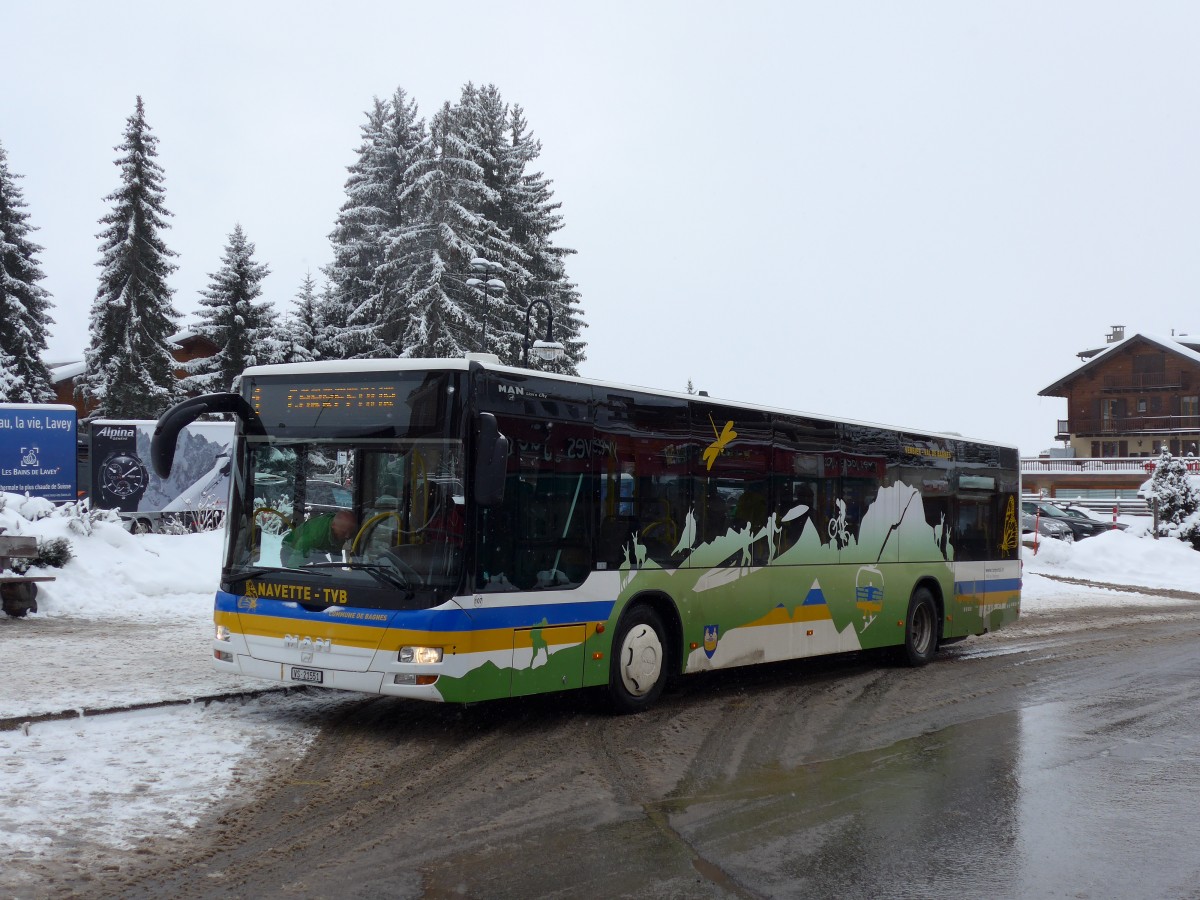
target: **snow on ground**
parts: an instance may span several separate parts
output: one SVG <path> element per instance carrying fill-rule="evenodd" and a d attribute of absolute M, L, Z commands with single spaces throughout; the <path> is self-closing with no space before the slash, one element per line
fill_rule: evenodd
<path fill-rule="evenodd" d="M 1146 588 L 1200 592 L 1200 554 L 1189 545 L 1174 539 L 1154 539 L 1148 536 L 1148 520 L 1122 519 L 1131 525 L 1127 531 L 1111 531 L 1071 544 L 1049 538 L 1039 541 L 1037 554 L 1027 547 L 1024 552 L 1024 578 L 1022 608 L 1027 611 L 1107 605 L 1129 605 L 1136 602 L 1136 596 L 1124 591 L 1081 590 L 1080 586 L 1059 582 L 1043 576 L 1055 576 Z M 1175 601 L 1155 596 L 1154 602 L 1164 605 Z"/>
<path fill-rule="evenodd" d="M 50 505 L 0 494 L 0 528 L 42 538 L 67 537 L 75 556 L 64 568 L 38 573 L 58 576 L 40 589 L 38 613 L 19 620 L 0 616 L 0 643 L 5 664 L 0 698 L 0 719 L 11 729 L 0 731 L 0 855 L 0 892 L 28 890 L 19 862 L 54 857 L 85 841 L 120 850 L 133 847 L 140 838 L 193 825 L 215 801 L 245 797 L 274 761 L 300 756 L 324 716 L 356 696 L 338 692 L 265 695 L 235 702 L 167 706 L 108 716 L 91 715 L 95 710 L 262 690 L 270 684 L 217 674 L 211 670 L 211 606 L 222 547 L 221 532 L 188 535 L 130 535 L 116 522 L 96 521 L 86 536 L 78 516 L 48 515 Z M 1036 555 L 1025 549 L 1024 611 L 1116 605 L 1162 605 L 1163 598 L 1061 583 L 1048 575 L 1153 588 L 1196 590 L 1200 583 L 1200 554 L 1177 541 L 1144 539 L 1144 523 L 1135 523 L 1128 532 L 1112 532 L 1071 545 L 1043 539 Z M 87 710 L 87 716 L 23 724 L 21 718 L 69 710 Z"/>

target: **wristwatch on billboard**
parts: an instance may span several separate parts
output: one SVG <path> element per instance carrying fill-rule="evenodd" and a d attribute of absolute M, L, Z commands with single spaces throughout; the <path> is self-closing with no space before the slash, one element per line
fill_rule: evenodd
<path fill-rule="evenodd" d="M 102 464 L 100 475 L 100 492 L 103 508 L 116 508 L 122 511 L 132 512 L 137 510 L 141 498 L 146 489 L 148 481 L 148 472 L 142 461 L 126 452 L 116 452 L 109 455 Z"/>

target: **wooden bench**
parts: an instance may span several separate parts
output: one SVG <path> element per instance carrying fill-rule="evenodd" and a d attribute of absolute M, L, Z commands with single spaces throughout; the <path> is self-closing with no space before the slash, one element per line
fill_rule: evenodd
<path fill-rule="evenodd" d="M 55 576 L 39 576 L 19 575 L 10 571 L 13 559 L 26 559 L 35 557 L 38 551 L 37 538 L 30 536 L 12 536 L 0 534 L 0 599 L 4 613 L 14 617 L 24 617 L 29 611 L 36 612 L 37 582 L 55 581 Z"/>

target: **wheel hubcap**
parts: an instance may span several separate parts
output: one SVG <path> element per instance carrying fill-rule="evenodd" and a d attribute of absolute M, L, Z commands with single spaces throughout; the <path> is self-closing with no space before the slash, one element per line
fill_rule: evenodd
<path fill-rule="evenodd" d="M 629 693 L 635 696 L 643 696 L 651 690 L 659 678 L 662 666 L 662 645 L 655 630 L 646 624 L 635 625 L 626 636 L 621 649 L 620 675 L 624 686 Z"/>

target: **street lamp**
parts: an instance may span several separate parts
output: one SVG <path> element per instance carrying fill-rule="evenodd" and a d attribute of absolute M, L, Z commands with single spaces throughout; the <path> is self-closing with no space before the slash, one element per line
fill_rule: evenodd
<path fill-rule="evenodd" d="M 490 315 L 490 297 L 492 290 L 496 290 L 498 296 L 502 296 L 507 289 L 504 281 L 496 277 L 485 278 L 474 277 L 466 279 L 465 284 L 470 287 L 483 290 L 485 299 L 480 348 L 480 352 L 487 352 L 486 341 L 487 328 Z M 498 263 L 479 257 L 474 257 L 469 263 L 471 271 L 477 275 L 493 276 L 504 271 L 503 266 Z"/>
<path fill-rule="evenodd" d="M 565 348 L 562 343 L 555 340 L 553 333 L 553 311 L 549 302 L 544 299 L 535 299 L 529 302 L 526 311 L 522 363 L 524 367 L 529 368 L 529 355 L 531 347 L 535 356 L 546 362 L 552 362 L 562 358 L 565 354 Z M 533 307 L 540 304 L 545 307 L 547 315 L 547 327 L 545 340 L 531 341 L 531 320 Z"/>

